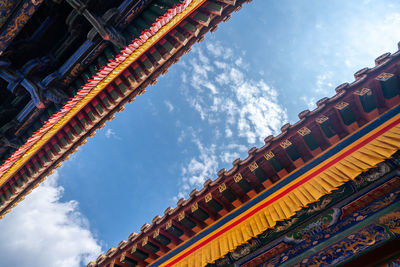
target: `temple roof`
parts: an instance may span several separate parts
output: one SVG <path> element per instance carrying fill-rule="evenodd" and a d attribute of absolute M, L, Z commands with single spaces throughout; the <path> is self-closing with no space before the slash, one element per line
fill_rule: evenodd
<path fill-rule="evenodd" d="M 213 262 L 249 239 L 253 236 L 244 237 L 241 241 L 229 241 L 226 247 L 214 244 L 216 251 L 208 253 L 203 251 L 213 247 L 212 242 L 218 242 L 218 229 L 223 232 L 234 225 L 238 227 L 245 217 L 241 215 L 251 203 L 256 203 L 254 209 L 273 209 L 275 214 L 263 229 L 273 227 L 277 221 L 290 218 L 297 208 L 291 197 L 301 202 L 299 208 L 314 202 L 340 185 L 389 157 L 398 150 L 400 144 L 397 137 L 399 129 L 399 77 L 400 50 L 392 54 L 386 53 L 376 58 L 374 68 L 362 68 L 354 74 L 355 81 L 338 85 L 334 97 L 318 100 L 316 110 L 299 112 L 299 121 L 292 125 L 284 124 L 279 135 L 265 137 L 265 146 L 251 148 L 246 159 L 235 159 L 230 170 L 220 169 L 215 180 L 207 180 L 202 189 L 192 191 L 187 199 L 180 199 L 174 207 L 167 207 L 163 215 L 154 217 L 151 224 L 144 224 L 138 233 L 132 233 L 127 240 L 121 241 L 116 248 L 112 248 L 88 266 L 117 266 L 126 262 L 133 261 L 140 266 L 161 264 L 167 266 L 185 264 L 194 260 L 199 266 Z M 291 190 L 299 190 L 301 197 Z M 250 225 L 258 225 L 259 221 L 253 221 Z M 253 215 L 249 215 L 246 220 L 251 220 Z"/>

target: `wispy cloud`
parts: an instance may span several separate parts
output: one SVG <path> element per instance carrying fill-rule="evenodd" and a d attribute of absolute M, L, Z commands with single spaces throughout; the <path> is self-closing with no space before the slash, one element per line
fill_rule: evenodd
<path fill-rule="evenodd" d="M 313 91 L 314 93 L 319 94 L 326 94 L 329 92 L 330 92 L 334 85 L 333 84 L 331 81 L 332 81 L 333 73 L 332 71 L 328 71 L 321 74 L 317 75 L 315 85 L 316 85 Z"/>
<path fill-rule="evenodd" d="M 191 57 L 180 64 L 184 70 L 182 75 L 184 84 L 182 92 L 186 100 L 199 117 L 202 123 L 193 123 L 182 130 L 178 142 L 182 144 L 184 139 L 189 141 L 194 147 L 191 151 L 196 153 L 182 163 L 179 195 L 175 198 L 186 197 L 189 191 L 195 188 L 201 188 L 206 179 L 215 179 L 218 168 L 224 167 L 243 154 L 252 145 L 261 145 L 265 137 L 271 134 L 278 134 L 283 123 L 287 121 L 286 110 L 280 105 L 277 91 L 262 79 L 257 80 L 253 79 L 244 59 L 239 56 L 241 52 L 236 51 L 232 48 L 228 48 L 217 42 L 207 42 L 203 45 L 193 48 Z"/>
<path fill-rule="evenodd" d="M 121 140 L 121 138 L 117 135 L 113 129 L 109 128 L 108 128 L 105 133 L 106 138 L 110 139 L 113 138 L 119 140 Z"/>
<path fill-rule="evenodd" d="M 212 144 L 208 146 L 204 146 L 196 136 L 194 136 L 192 141 L 195 145 L 197 149 L 198 154 L 190 159 L 185 165 L 181 167 L 181 173 L 182 177 L 180 183 L 180 188 L 177 196 L 172 200 L 176 201 L 181 198 L 186 198 L 188 193 L 195 188 L 201 188 L 203 184 L 207 179 L 214 179 L 218 166 L 218 158 L 216 154 L 217 144 Z"/>
<path fill-rule="evenodd" d="M 227 151 L 223 153 L 220 156 L 220 160 L 224 163 L 232 163 L 235 159 L 240 157 L 240 156 L 239 152 L 233 152 Z"/>
<path fill-rule="evenodd" d="M 56 172 L 30 194 L 0 221 L 0 256 L 2 260 L 1 266 L 36 266 L 41 267 L 50 266 L 73 267 L 85 264 L 91 259 L 96 258 L 101 252 L 101 248 L 98 242 L 94 237 L 89 228 L 87 219 L 79 212 L 77 201 L 61 202 L 64 188 L 58 185 L 59 172 Z"/>
<path fill-rule="evenodd" d="M 227 137 L 234 137 L 233 132 L 234 130 L 237 136 L 246 138 L 249 144 L 260 142 L 268 135 L 278 133 L 281 125 L 287 120 L 286 110 L 278 103 L 278 94 L 276 90 L 270 86 L 263 80 L 253 80 L 247 70 L 242 67 L 244 60 L 239 56 L 230 48 L 224 48 L 219 42 L 215 43 L 207 42 L 206 49 L 197 47 L 193 51 L 193 56 L 189 61 L 188 73 L 185 75 L 188 85 L 192 86 L 195 90 L 187 91 L 187 100 L 191 105 L 199 114 L 200 118 L 211 123 L 225 123 L 228 130 L 224 130 Z"/>
<path fill-rule="evenodd" d="M 313 110 L 317 107 L 316 102 L 317 102 L 317 98 L 313 96 L 302 96 L 301 99 L 303 101 L 306 103 L 308 111 L 309 110 Z"/>
<path fill-rule="evenodd" d="M 166 100 L 165 99 L 164 103 L 168 109 L 169 112 L 172 112 L 174 109 L 174 107 L 170 101 Z"/>
<path fill-rule="evenodd" d="M 321 73 L 316 76 L 315 78 L 314 87 L 310 90 L 310 94 L 301 96 L 300 99 L 306 104 L 307 108 L 307 109 L 312 110 L 316 108 L 317 106 L 316 104 L 317 100 L 322 98 L 323 97 L 328 96 L 333 94 L 334 90 L 334 86 L 333 82 L 334 78 L 333 71 L 326 71 L 325 73 Z"/>
<path fill-rule="evenodd" d="M 188 165 L 182 169 L 182 175 L 184 176 L 183 181 L 187 181 L 192 188 L 197 187 L 203 184 L 206 179 L 212 178 L 215 174 L 218 166 L 217 159 L 215 152 L 216 148 L 216 144 L 213 144 L 210 146 L 205 147 L 199 140 L 194 140 L 198 149 L 199 153 L 197 157 L 193 157 L 190 161 Z"/>

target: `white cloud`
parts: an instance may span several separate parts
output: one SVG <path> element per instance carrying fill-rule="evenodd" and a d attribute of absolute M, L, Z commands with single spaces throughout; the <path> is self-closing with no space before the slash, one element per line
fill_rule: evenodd
<path fill-rule="evenodd" d="M 247 151 L 248 148 L 249 147 L 242 144 L 238 144 L 232 143 L 224 147 L 227 149 L 234 150 L 239 152 L 243 152 Z"/>
<path fill-rule="evenodd" d="M 243 61 L 242 57 L 239 57 L 235 62 L 236 65 L 238 66 L 242 66 L 243 65 Z"/>
<path fill-rule="evenodd" d="M 313 110 L 317 107 L 316 102 L 317 101 L 315 97 L 306 96 L 302 96 L 301 99 L 303 101 L 306 103 L 308 111 L 309 110 Z"/>
<path fill-rule="evenodd" d="M 232 163 L 235 159 L 239 158 L 240 154 L 237 152 L 227 152 L 223 153 L 220 157 L 220 159 L 223 161 L 221 162 L 228 163 Z"/>
<path fill-rule="evenodd" d="M 187 166 L 182 168 L 183 180 L 187 182 L 191 188 L 198 187 L 202 185 L 205 180 L 209 179 L 214 178 L 217 170 L 218 164 L 217 158 L 215 154 L 216 147 L 215 143 L 210 146 L 206 147 L 198 140 L 194 140 L 199 151 L 199 155 L 192 158 Z"/>
<path fill-rule="evenodd" d="M 221 57 L 224 51 L 222 46 L 218 45 L 219 46 L 215 46 L 212 42 L 207 42 L 206 45 L 208 51 L 215 57 Z"/>
<path fill-rule="evenodd" d="M 334 86 L 332 82 L 333 78 L 333 73 L 332 71 L 328 71 L 321 74 L 317 75 L 316 80 L 316 85 L 313 91 L 316 94 L 322 94 L 326 95 L 328 92 L 332 91 L 333 86 Z"/>
<path fill-rule="evenodd" d="M 314 87 L 311 91 L 310 90 L 311 94 L 301 96 L 301 100 L 306 103 L 307 107 L 307 109 L 312 110 L 314 110 L 317 106 L 316 104 L 317 100 L 322 98 L 322 97 L 330 95 L 334 90 L 333 91 L 334 83 L 333 85 L 334 76 L 332 71 L 327 71 L 325 72 L 317 75 L 316 78 Z"/>
<path fill-rule="evenodd" d="M 177 196 L 173 198 L 173 201 L 176 201 L 181 198 L 187 198 L 188 194 L 191 190 L 195 188 L 200 189 L 205 181 L 208 179 L 214 179 L 217 171 L 218 165 L 218 158 L 216 154 L 216 144 L 212 144 L 209 146 L 204 146 L 196 136 L 193 132 L 194 137 L 193 142 L 198 150 L 198 155 L 193 157 L 181 168 L 181 172 L 182 176 L 180 183 L 180 188 Z"/>
<path fill-rule="evenodd" d="M 106 138 L 111 139 L 109 138 L 114 138 L 118 140 L 121 140 L 121 138 L 117 135 L 113 129 L 109 128 L 108 128 L 105 133 Z"/>
<path fill-rule="evenodd" d="M 62 202 L 60 200 L 63 194 L 63 187 L 59 186 L 57 181 L 59 176 L 56 172 L 43 183 L 30 194 L 0 221 L 0 256 L 2 266 L 36 266 L 44 267 L 48 266 L 75 267 L 81 264 L 86 264 L 92 259 L 97 257 L 101 252 L 101 248 L 97 241 L 89 229 L 88 222 L 86 218 L 78 211 L 78 203 L 75 201 Z"/>
<path fill-rule="evenodd" d="M 232 137 L 233 133 L 231 129 L 230 128 L 226 128 L 225 130 L 225 134 L 227 138 Z"/>
<path fill-rule="evenodd" d="M 170 101 L 165 100 L 164 103 L 167 107 L 170 113 L 171 112 L 174 110 L 174 107 Z"/>
<path fill-rule="evenodd" d="M 267 136 L 271 134 L 278 134 L 283 123 L 287 121 L 287 117 L 286 110 L 278 103 L 278 94 L 276 90 L 270 86 L 263 80 L 253 80 L 250 75 L 247 69 L 243 67 L 245 63 L 241 57 L 230 48 L 223 47 L 219 42 L 213 43 L 207 42 L 205 50 L 199 47 L 195 47 L 192 52 L 192 56 L 189 60 L 189 64 L 185 62 L 186 75 L 187 79 L 186 82 L 188 86 L 192 86 L 195 90 L 190 91 L 186 90 L 187 100 L 190 104 L 198 113 L 201 119 L 211 123 L 224 123 L 228 131 L 224 130 L 227 137 L 236 137 L 232 135 L 232 129 L 235 129 L 239 137 L 246 138 L 249 144 L 260 142 Z M 319 77 L 321 86 L 325 85 L 325 77 Z"/>
<path fill-rule="evenodd" d="M 181 130 L 180 134 L 177 140 L 178 143 L 184 142 L 183 141 L 186 136 L 186 134 L 184 130 Z"/>
<path fill-rule="evenodd" d="M 205 180 L 216 178 L 218 168 L 229 163 L 243 155 L 252 144 L 262 144 L 265 137 L 271 134 L 279 134 L 281 125 L 287 121 L 286 111 L 279 103 L 277 91 L 261 79 L 257 80 L 253 79 L 245 61 L 240 55 L 244 53 L 224 46 L 218 42 L 206 42 L 204 46 L 198 46 L 194 47 L 190 58 L 182 60 L 184 83 L 182 92 L 187 102 L 199 116 L 201 123 L 195 122 L 191 125 L 186 125 L 177 141 L 181 142 L 184 138 L 190 138 L 194 148 L 185 147 L 193 152 L 194 156 L 187 159 L 182 163 L 181 172 L 182 177 L 179 186 L 179 192 L 175 200 L 186 196 L 194 188 L 201 188 Z"/>

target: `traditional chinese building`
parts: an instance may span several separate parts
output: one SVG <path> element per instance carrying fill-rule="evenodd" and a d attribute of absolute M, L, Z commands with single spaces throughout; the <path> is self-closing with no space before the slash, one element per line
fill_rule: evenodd
<path fill-rule="evenodd" d="M 144 224 L 139 233 L 134 233 L 88 266 L 126 267 L 131 266 L 273 266 L 354 264 L 358 266 L 379 265 L 395 266 L 399 263 L 400 243 L 400 153 L 400 98 L 399 94 L 400 56 L 400 51 L 376 58 L 376 67 L 362 69 L 356 73 L 354 82 L 337 86 L 335 97 L 320 99 L 315 110 L 300 112 L 298 123 L 283 125 L 281 135 L 266 137 L 264 147 L 250 149 L 248 158 L 235 160 L 230 170 L 220 170 L 215 180 L 205 182 L 203 189 L 191 191 L 189 199 L 180 199 L 175 208 L 168 207 L 162 216 L 156 216 L 151 224 Z M 215 30 L 220 22 L 229 19 L 231 13 L 241 7 L 245 0 L 126 0 L 9 1 L 0 2 L 0 217 L 2 217 L 82 144 L 118 112 L 151 84 L 208 32 Z"/>
<path fill-rule="evenodd" d="M 158 76 L 167 72 L 169 67 L 190 50 L 193 44 L 202 40 L 207 32 L 216 30 L 219 22 L 228 20 L 232 12 L 240 9 L 245 0 L 89 0 L 22 0 L 16 1 L 6 0 L 0 2 L 0 185 L 0 219 L 72 153 L 118 112 L 122 110 L 125 104 L 144 92 L 147 86 L 156 82 Z"/>
<path fill-rule="evenodd" d="M 345 266 L 398 266 L 400 259 L 400 154 L 400 82 L 400 50 L 393 54 L 388 53 L 376 58 L 376 67 L 363 69 L 355 73 L 355 81 L 337 86 L 335 96 L 318 100 L 316 110 L 300 112 L 298 123 L 283 125 L 281 135 L 266 137 L 264 147 L 250 149 L 247 158 L 234 160 L 231 170 L 220 169 L 215 180 L 207 180 L 201 190 L 193 190 L 188 199 L 180 199 L 175 208 L 168 207 L 162 216 L 155 216 L 151 224 L 144 224 L 138 233 L 134 233 L 88 265 L 114 267 L 131 266 L 329 266 L 341 264 Z"/>

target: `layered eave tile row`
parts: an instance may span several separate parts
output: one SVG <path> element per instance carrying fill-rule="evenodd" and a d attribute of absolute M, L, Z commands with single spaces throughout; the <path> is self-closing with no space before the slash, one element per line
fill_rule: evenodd
<path fill-rule="evenodd" d="M 134 101 L 137 95 L 143 94 L 147 86 L 155 84 L 159 75 L 166 73 L 171 65 L 177 62 L 182 55 L 190 51 L 193 44 L 202 41 L 208 31 L 214 32 L 221 21 L 228 21 L 231 13 L 240 9 L 243 4 L 251 0 L 184 0 L 173 6 L 164 14 L 157 17 L 150 17 L 156 21 L 128 46 L 118 52 L 112 49 L 106 49 L 104 57 L 99 57 L 96 64 L 92 66 L 84 73 L 87 77 L 76 81 L 75 96 L 45 122 L 43 126 L 37 131 L 7 160 L 0 167 L 0 219 L 49 175 L 81 145 L 85 143 L 87 138 L 94 135 L 97 129 L 104 127 L 106 121 L 113 119 L 115 113 L 123 110 L 126 103 Z M 177 1 L 167 0 L 161 0 L 169 4 Z M 137 37 L 137 32 L 131 34 Z"/>
<path fill-rule="evenodd" d="M 88 263 L 88 267 L 103 266 L 109 267 L 128 266 L 147 266 L 153 263 L 157 265 L 160 259 L 223 218 L 237 208 L 243 206 L 262 192 L 269 188 L 273 189 L 274 184 L 284 179 L 366 125 L 400 104 L 400 89 L 399 85 L 400 71 L 400 50 L 393 54 L 387 53 L 379 57 L 375 61 L 376 66 L 372 68 L 365 68 L 355 73 L 355 81 L 351 83 L 344 83 L 336 88 L 336 94 L 330 98 L 323 98 L 317 102 L 317 107 L 314 111 L 305 110 L 299 114 L 300 121 L 292 125 L 286 124 L 281 129 L 281 135 L 265 137 L 265 145 L 260 148 L 251 148 L 248 152 L 248 156 L 245 160 L 238 159 L 233 162 L 233 167 L 229 170 L 221 169 L 215 181 L 207 180 L 201 190 L 193 190 L 188 199 L 180 199 L 175 208 L 169 207 L 165 210 L 164 215 L 154 217 L 151 224 L 144 224 L 141 228 L 139 233 L 132 233 L 127 240 L 119 243 L 117 247 L 109 249 L 105 255 L 100 255 L 95 262 Z"/>

